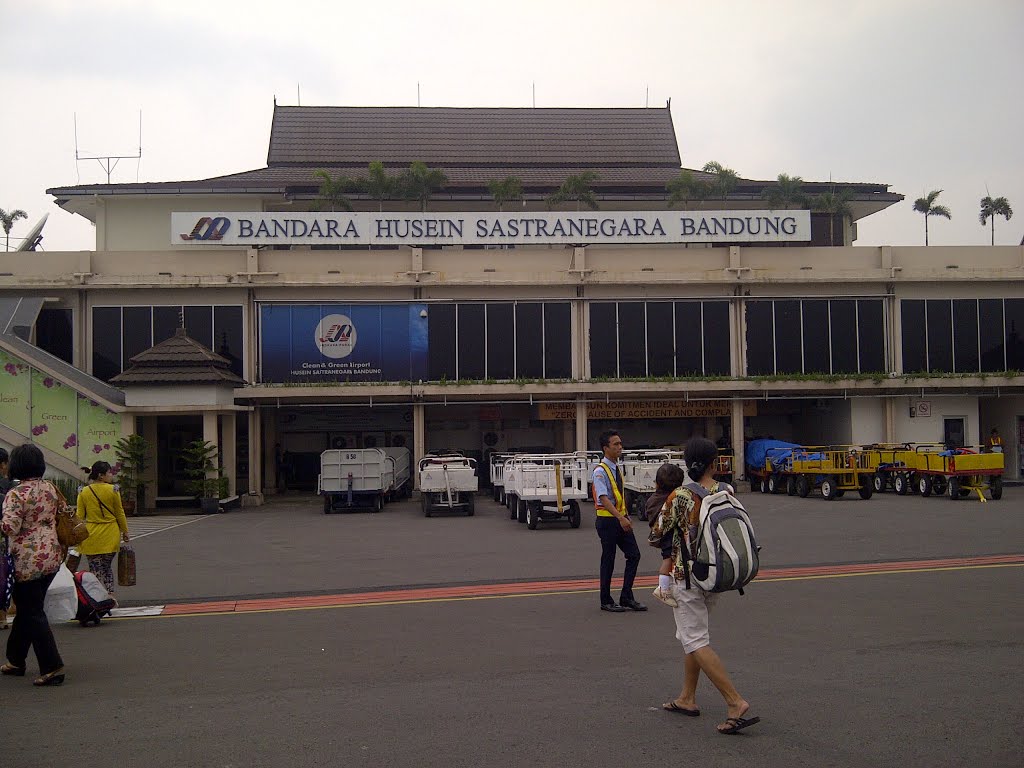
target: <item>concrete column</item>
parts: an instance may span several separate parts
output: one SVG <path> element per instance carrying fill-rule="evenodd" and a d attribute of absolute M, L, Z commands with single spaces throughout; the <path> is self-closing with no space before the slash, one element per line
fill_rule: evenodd
<path fill-rule="evenodd" d="M 263 495 L 262 470 L 262 431 L 261 414 L 258 408 L 248 413 L 248 430 L 249 434 L 248 447 L 248 484 L 250 496 Z"/>
<path fill-rule="evenodd" d="M 147 443 L 148 449 L 146 461 L 147 469 L 145 476 L 145 500 L 148 508 L 155 508 L 158 491 L 158 460 L 159 456 L 158 443 L 158 416 L 139 417 L 136 429 L 141 429 L 141 434 Z"/>
<path fill-rule="evenodd" d="M 587 404 L 582 397 L 578 397 L 576 404 L 576 451 L 585 451 L 589 448 L 587 444 L 588 424 Z"/>
<path fill-rule="evenodd" d="M 419 490 L 419 476 L 418 469 L 419 461 L 424 457 L 426 452 L 425 445 L 425 404 L 416 402 L 413 406 L 413 461 L 411 469 L 415 489 Z"/>
<path fill-rule="evenodd" d="M 203 439 L 214 446 L 220 447 L 220 442 L 218 432 L 218 414 L 215 412 L 207 411 L 203 413 Z M 209 472 L 208 477 L 215 477 L 215 473 Z"/>
<path fill-rule="evenodd" d="M 222 415 L 223 445 L 223 469 L 228 481 L 228 496 L 235 496 L 237 492 L 237 421 L 235 412 L 230 412 Z"/>
<path fill-rule="evenodd" d="M 895 419 L 897 403 L 894 397 L 883 398 L 884 408 L 884 442 L 889 443 L 896 443 L 895 426 Z"/>
<path fill-rule="evenodd" d="M 262 456 L 263 480 L 262 487 L 264 494 L 275 494 L 279 491 L 276 474 L 278 469 L 276 465 L 275 448 L 278 441 L 277 420 L 277 411 L 273 408 L 264 408 L 259 411 L 259 419 L 262 425 L 262 434 L 263 438 L 261 450 Z"/>
<path fill-rule="evenodd" d="M 134 414 L 128 413 L 121 413 L 121 424 L 120 437 L 127 437 L 136 433 L 136 418 Z"/>
<path fill-rule="evenodd" d="M 734 481 L 745 478 L 744 412 L 744 400 L 732 400 L 731 405 L 731 440 L 734 454 L 733 477 Z"/>

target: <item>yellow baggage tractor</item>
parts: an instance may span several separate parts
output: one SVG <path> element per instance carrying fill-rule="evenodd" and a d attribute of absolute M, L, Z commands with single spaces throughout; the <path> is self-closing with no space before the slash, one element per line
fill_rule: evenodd
<path fill-rule="evenodd" d="M 988 490 L 993 501 L 1002 497 L 1002 476 L 1004 468 L 1004 456 L 1000 453 L 981 453 L 979 447 L 944 449 L 940 447 L 937 451 L 934 446 L 916 446 L 912 462 L 912 480 L 914 489 L 923 496 L 948 494 L 949 498 L 954 501 L 967 496 L 975 492 L 980 500 L 985 501 L 984 491 Z"/>
<path fill-rule="evenodd" d="M 795 479 L 796 493 L 805 498 L 815 482 L 819 482 L 823 498 L 830 501 L 841 497 L 849 490 L 856 490 L 862 499 L 870 499 L 873 493 L 875 471 L 871 464 L 871 458 L 862 448 L 855 446 L 833 446 L 826 448 L 797 451 L 793 454 L 791 472 Z"/>

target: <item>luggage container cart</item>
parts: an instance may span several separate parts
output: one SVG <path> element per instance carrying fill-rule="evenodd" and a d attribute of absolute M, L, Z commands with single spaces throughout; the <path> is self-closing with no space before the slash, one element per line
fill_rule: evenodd
<path fill-rule="evenodd" d="M 728 484 L 734 486 L 734 455 L 731 453 L 720 453 L 716 459 L 716 463 L 714 473 L 714 477 L 720 481 Z"/>
<path fill-rule="evenodd" d="M 324 497 L 324 513 L 329 514 L 339 510 L 361 508 L 368 508 L 373 512 L 379 512 L 383 509 L 385 498 L 391 491 L 395 483 L 395 461 L 381 449 L 375 448 L 358 449 L 331 449 L 321 453 L 321 468 L 317 483 L 317 492 Z"/>
<path fill-rule="evenodd" d="M 510 511 L 510 518 L 526 524 L 530 530 L 536 529 L 539 522 L 567 519 L 573 529 L 581 526 L 581 501 L 587 498 L 588 457 L 575 453 L 564 454 L 518 455 L 506 461 L 504 471 L 505 491 Z"/>
<path fill-rule="evenodd" d="M 850 446 L 834 446 L 823 449 L 806 449 L 794 451 L 792 455 L 791 471 L 795 478 L 797 495 L 806 496 L 813 482 L 819 478 L 822 497 L 829 501 L 841 497 L 849 490 L 856 490 L 862 499 L 870 499 L 874 491 L 874 470 L 870 464 L 870 457 L 858 447 Z"/>
<path fill-rule="evenodd" d="M 909 476 L 913 458 L 914 448 L 908 443 L 902 444 L 875 444 L 864 446 L 864 453 L 867 458 L 868 466 L 874 470 L 873 485 L 874 493 L 883 493 L 891 490 L 902 495 L 907 493 L 909 489 Z"/>
<path fill-rule="evenodd" d="M 393 484 L 387 496 L 387 500 L 406 498 L 411 494 L 411 457 L 409 449 L 405 447 L 384 447 L 384 451 L 393 462 L 394 470 Z"/>
<path fill-rule="evenodd" d="M 511 458 L 514 454 L 508 453 L 496 453 L 491 454 L 489 462 L 489 479 L 492 486 L 492 490 L 493 500 L 501 504 L 506 504 L 506 499 L 504 485 L 504 469 L 506 461 Z"/>
<path fill-rule="evenodd" d="M 979 447 L 934 450 L 934 446 L 928 446 L 926 450 L 915 450 L 913 460 L 912 487 L 923 496 L 947 494 L 951 500 L 958 500 L 975 492 L 981 501 L 985 500 L 984 492 L 988 490 L 993 501 L 1002 498 L 1002 476 L 1004 468 L 1004 455 L 1000 453 L 981 453 Z"/>
<path fill-rule="evenodd" d="M 646 504 L 649 497 L 656 489 L 655 477 L 661 466 L 666 463 L 676 464 L 685 472 L 686 467 L 682 452 L 662 449 L 641 449 L 624 451 L 621 458 L 623 479 L 623 494 L 627 512 L 634 514 L 641 520 L 647 520 Z"/>
<path fill-rule="evenodd" d="M 419 462 L 419 482 L 423 512 L 426 517 L 430 517 L 434 511 L 464 511 L 467 516 L 473 516 L 475 511 L 475 495 L 479 486 L 479 479 L 476 474 L 477 464 L 475 460 L 461 455 L 429 455 Z"/>

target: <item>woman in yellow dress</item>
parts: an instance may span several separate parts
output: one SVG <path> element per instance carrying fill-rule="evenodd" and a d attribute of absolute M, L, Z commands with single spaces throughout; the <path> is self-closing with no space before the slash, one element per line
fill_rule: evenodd
<path fill-rule="evenodd" d="M 78 547 L 81 554 L 88 557 L 88 568 L 103 584 L 112 597 L 114 597 L 114 580 L 112 562 L 119 549 L 120 541 L 128 542 L 130 538 L 120 495 L 112 483 L 111 464 L 97 460 L 90 469 L 82 468 L 88 473 L 88 483 L 78 495 L 77 516 L 88 524 L 89 536 Z"/>

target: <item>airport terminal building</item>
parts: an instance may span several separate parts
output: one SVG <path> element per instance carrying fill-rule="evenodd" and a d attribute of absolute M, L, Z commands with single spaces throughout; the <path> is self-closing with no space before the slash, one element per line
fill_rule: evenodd
<path fill-rule="evenodd" d="M 856 247 L 857 222 L 902 200 L 883 183 L 803 183 L 805 194 L 850 190 L 847 210 L 832 215 L 785 202 L 772 211 L 764 196 L 776 182 L 739 179 L 729 188 L 715 175 L 694 171 L 671 206 L 667 185 L 681 175 L 682 163 L 669 109 L 475 109 L 276 106 L 265 168 L 197 181 L 85 185 L 50 189 L 58 205 L 96 224 L 93 251 L 5 254 L 0 272 L 0 444 L 38 442 L 52 467 L 65 472 L 111 454 L 114 439 L 137 431 L 152 449 L 152 500 L 183 497 L 180 448 L 198 437 L 217 443 L 232 492 L 253 503 L 278 490 L 313 490 L 323 449 L 407 445 L 416 457 L 445 448 L 482 458 L 493 451 L 595 449 L 599 432 L 616 426 L 629 447 L 678 445 L 701 433 L 742 454 L 744 440 L 765 435 L 814 446 L 914 441 L 977 445 L 996 427 L 1004 435 L 1007 479 L 1020 478 L 1024 453 L 1024 247 Z M 375 183 L 322 193 L 322 178 L 366 178 L 369 163 L 380 163 Z M 403 172 L 420 183 L 415 200 L 387 188 Z"/>

